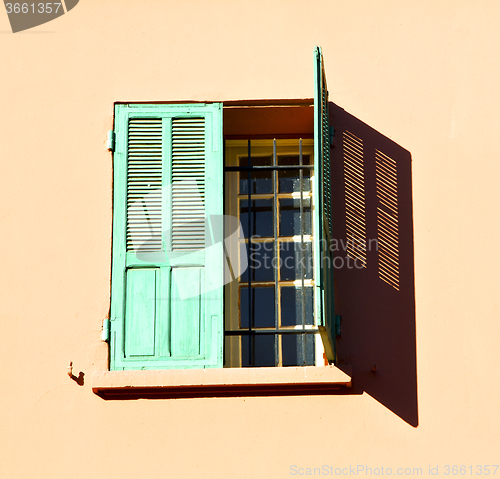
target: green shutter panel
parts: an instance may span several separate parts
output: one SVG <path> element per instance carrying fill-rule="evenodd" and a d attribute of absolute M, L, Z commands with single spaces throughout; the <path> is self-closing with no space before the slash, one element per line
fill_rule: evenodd
<path fill-rule="evenodd" d="M 314 97 L 314 144 L 315 152 L 314 175 L 315 222 L 314 229 L 315 251 L 315 296 L 318 325 L 328 359 L 332 361 L 336 361 L 336 342 L 333 269 L 333 252 L 328 248 L 333 237 L 332 224 L 331 181 L 330 162 L 330 139 L 328 93 L 322 52 L 320 47 L 316 47 L 314 53 L 314 80 L 315 84 Z"/>
<path fill-rule="evenodd" d="M 115 109 L 116 146 L 114 156 L 113 243 L 110 356 L 110 369 L 157 369 L 222 367 L 223 329 L 223 244 L 213 242 L 212 238 L 222 236 L 211 227 L 222 222 L 214 220 L 223 214 L 222 181 L 222 106 L 218 104 L 177 105 L 117 105 Z"/>

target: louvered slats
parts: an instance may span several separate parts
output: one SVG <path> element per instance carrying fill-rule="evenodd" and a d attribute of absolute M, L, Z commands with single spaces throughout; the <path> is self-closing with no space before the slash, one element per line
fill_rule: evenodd
<path fill-rule="evenodd" d="M 184 119 L 173 119 L 172 124 L 172 250 L 195 250 L 202 249 L 205 244 L 205 122 L 203 118 L 188 118 Z"/>
<path fill-rule="evenodd" d="M 137 119 L 130 118 L 128 128 L 127 192 L 127 251 L 139 250 L 143 252 L 161 250 L 162 240 L 162 118 L 145 118 Z"/>
<path fill-rule="evenodd" d="M 322 133 L 322 147 L 323 185 L 323 205 L 324 217 L 330 241 L 333 237 L 332 230 L 332 212 L 331 189 L 330 155 L 330 142 L 328 98 L 328 95 L 325 76 L 323 70 L 322 75 L 322 81 L 323 85 L 322 92 L 322 103 L 321 107 L 322 113 L 322 119 L 321 123 Z"/>

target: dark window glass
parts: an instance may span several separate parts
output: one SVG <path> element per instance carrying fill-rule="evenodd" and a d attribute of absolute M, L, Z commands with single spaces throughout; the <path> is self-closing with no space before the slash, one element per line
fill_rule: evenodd
<path fill-rule="evenodd" d="M 285 327 L 290 326 L 302 325 L 302 305 L 305 304 L 305 325 L 312 325 L 314 320 L 313 297 L 313 287 L 304 287 L 304 299 L 303 295 L 302 287 L 287 286 L 281 286 L 281 326 Z"/>
<path fill-rule="evenodd" d="M 288 166 L 299 165 L 300 163 L 299 159 L 299 155 L 280 155 L 278 154 L 277 162 L 279 166 Z M 311 164 L 309 155 L 303 155 L 302 158 L 302 164 L 305 165 L 309 165 Z"/>
<path fill-rule="evenodd" d="M 240 244 L 240 257 L 247 256 L 247 260 L 248 268 L 241 274 L 240 281 L 243 282 L 248 282 L 248 278 L 250 273 L 252 282 L 265 282 L 274 281 L 274 270 L 273 266 L 274 250 L 274 242 L 253 242 L 249 245 L 248 243 Z"/>
<path fill-rule="evenodd" d="M 314 365 L 315 347 L 315 334 L 291 334 L 289 335 L 282 335 L 282 360 L 283 366 L 293 366 Z M 305 342 L 306 353 L 304 358 L 304 341 Z"/>
<path fill-rule="evenodd" d="M 279 198 L 280 218 L 280 236 L 293 236 L 301 234 L 300 199 L 292 198 Z M 303 198 L 304 229 L 303 234 L 308 235 L 312 234 L 311 215 L 311 202 L 310 198 Z"/>
<path fill-rule="evenodd" d="M 300 179 L 298 170 L 287 170 L 285 171 L 279 171 L 278 176 L 278 193 L 287 193 L 300 192 Z M 310 191 L 310 170 L 303 170 L 303 192 L 307 192 Z"/>
<path fill-rule="evenodd" d="M 269 335 L 244 336 L 241 337 L 242 351 L 242 366 L 245 367 L 253 366 L 260 367 L 271 367 L 275 366 L 275 354 L 274 350 L 275 340 L 275 335 L 271 334 Z M 252 352 L 253 364 L 250 364 L 250 348 L 252 348 Z"/>
<path fill-rule="evenodd" d="M 252 194 L 272 194 L 273 192 L 272 170 L 263 171 L 253 170 L 250 174 L 250 190 Z M 244 171 L 240 172 L 239 190 L 240 194 L 248 194 L 248 172 Z M 261 157 L 251 158 L 251 166 L 272 166 L 272 156 L 268 157 Z M 248 166 L 248 157 L 241 157 L 239 161 L 239 166 Z"/>
<path fill-rule="evenodd" d="M 273 199 L 259 199 L 251 201 L 252 230 L 250 233 L 251 236 L 266 237 L 273 237 Z M 248 238 L 248 200 L 240 200 L 240 219 L 245 239 Z"/>
<path fill-rule="evenodd" d="M 304 273 L 304 279 L 312 279 L 313 275 L 312 246 L 312 242 L 306 242 L 302 243 L 298 242 L 290 242 L 280 241 L 280 281 L 290 281 L 302 279 L 301 274 L 303 267 Z"/>
<path fill-rule="evenodd" d="M 278 173 L 278 193 L 285 193 L 300 192 L 300 181 L 299 170 L 288 170 L 284 171 L 280 170 Z M 283 166 L 299 165 L 299 156 L 297 155 L 278 156 L 278 165 Z M 303 173 L 303 191 L 306 192 L 310 191 L 311 187 L 310 178 L 310 170 L 304 168 Z M 310 165 L 310 158 L 308 155 L 303 157 L 303 165 Z"/>
<path fill-rule="evenodd" d="M 275 327 L 275 294 L 274 285 L 267 287 L 252 287 L 252 307 L 253 315 L 252 328 L 258 328 Z M 248 291 L 248 287 L 240 287 L 240 328 L 249 328 L 249 314 Z"/>

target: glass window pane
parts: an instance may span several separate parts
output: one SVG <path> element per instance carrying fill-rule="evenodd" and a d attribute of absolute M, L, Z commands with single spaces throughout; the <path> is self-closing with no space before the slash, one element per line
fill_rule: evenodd
<path fill-rule="evenodd" d="M 275 294 L 274 285 L 272 286 L 266 287 L 260 286 L 252 287 L 252 309 L 253 315 L 252 328 L 258 328 L 275 327 Z M 249 306 L 248 293 L 249 289 L 246 287 L 240 287 L 240 328 L 249 328 Z"/>
<path fill-rule="evenodd" d="M 299 170 L 278 171 L 278 193 L 285 193 L 300 192 L 300 181 Z M 299 155 L 278 155 L 278 166 L 284 166 L 299 165 Z M 310 175 L 311 175 L 310 170 L 303 170 L 303 191 L 307 192 L 311 190 Z M 303 155 L 303 165 L 310 165 L 310 155 Z"/>
<path fill-rule="evenodd" d="M 306 325 L 313 325 L 314 320 L 313 297 L 313 287 L 305 287 L 303 291 L 301 287 L 287 286 L 281 286 L 281 327 L 302 325 L 302 307 L 304 304 L 305 322 Z"/>
<path fill-rule="evenodd" d="M 272 170 L 263 171 L 253 170 L 250 174 L 250 190 L 252 194 L 269 194 L 273 193 Z M 240 173 L 239 190 L 240 194 L 248 194 L 248 172 L 242 171 Z M 272 156 L 251 158 L 251 166 L 272 166 Z M 248 157 L 241 157 L 239 160 L 239 166 L 248 166 Z"/>
<path fill-rule="evenodd" d="M 290 198 L 279 198 L 280 217 L 279 234 L 281 236 L 293 236 L 301 234 L 300 199 Z M 303 234 L 308 235 L 312 234 L 311 217 L 311 202 L 310 198 L 303 198 L 303 209 L 304 219 L 303 217 L 304 229 Z"/>
<path fill-rule="evenodd" d="M 252 154 L 251 158 L 251 162 L 250 166 L 272 166 L 273 162 L 273 159 L 272 155 L 260 156 L 253 156 Z M 242 166 L 248 166 L 248 157 L 246 156 L 244 157 L 240 157 L 239 160 L 239 165 Z"/>
<path fill-rule="evenodd" d="M 302 244 L 299 242 L 290 242 L 280 241 L 280 262 L 280 281 L 292 281 L 302 279 L 302 270 L 304 273 L 304 279 L 313 279 L 313 267 L 312 246 L 312 242 L 305 242 Z"/>
<path fill-rule="evenodd" d="M 299 170 L 288 170 L 284 171 L 278 171 L 278 193 L 287 193 L 300 192 L 300 181 Z M 307 192 L 311 190 L 310 174 L 310 170 L 303 170 L 303 192 Z"/>
<path fill-rule="evenodd" d="M 252 225 L 251 236 L 264 237 L 273 237 L 273 207 L 274 199 L 259 199 L 251 201 L 251 215 Z M 248 238 L 248 200 L 240 200 L 240 219 L 245 239 Z"/>
<path fill-rule="evenodd" d="M 245 367 L 253 366 L 258 367 L 271 367 L 275 366 L 275 335 L 273 334 L 266 335 L 244 336 L 241 337 L 242 353 L 242 366 Z M 252 352 L 253 364 L 250 364 L 250 350 L 252 347 Z"/>
<path fill-rule="evenodd" d="M 248 282 L 248 276 L 250 272 L 252 282 L 274 282 L 274 270 L 273 266 L 274 250 L 274 242 L 252 242 L 249 247 L 248 243 L 240 243 L 240 257 L 246 254 L 247 258 L 248 269 L 241 274 L 240 278 L 240 282 Z"/>
<path fill-rule="evenodd" d="M 282 360 L 283 366 L 292 366 L 315 365 L 315 334 L 295 334 L 285 335 L 282 335 Z M 304 342 L 306 351 L 304 356 Z"/>
<path fill-rule="evenodd" d="M 300 164 L 299 157 L 299 155 L 282 155 L 278 154 L 277 162 L 279 166 L 283 166 L 298 165 Z M 303 153 L 302 160 L 303 165 L 310 165 L 311 163 L 310 155 L 304 155 Z M 297 149 L 298 151 L 299 147 L 297 144 Z"/>

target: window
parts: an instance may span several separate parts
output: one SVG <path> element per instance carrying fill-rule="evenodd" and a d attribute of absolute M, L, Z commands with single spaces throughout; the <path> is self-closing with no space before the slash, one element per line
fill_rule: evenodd
<path fill-rule="evenodd" d="M 331 362 L 335 358 L 332 262 L 328 242 L 331 238 L 331 216 L 329 158 L 330 138 L 326 84 L 320 48 L 316 50 L 314 117 L 314 139 L 260 140 L 241 141 L 228 139 L 224 149 L 223 104 L 116 104 L 115 109 L 115 128 L 112 293 L 110 324 L 110 369 L 167 369 L 222 368 L 225 360 L 227 366 L 277 366 L 317 364 L 322 361 L 323 349 Z M 227 243 L 228 225 L 225 214 L 239 219 L 235 243 Z M 265 252 L 270 252 L 269 267 L 255 268 L 256 257 L 264 260 Z M 234 264 L 250 263 L 251 268 L 234 275 Z"/>
<path fill-rule="evenodd" d="M 239 239 L 227 245 L 238 251 L 227 256 L 237 258 L 240 266 L 236 279 L 226 284 L 225 347 L 225 365 L 230 367 L 267 366 L 304 366 L 324 363 L 321 340 L 317 341 L 318 332 L 314 310 L 313 240 L 312 217 L 314 212 L 311 183 L 313 176 L 313 140 L 277 140 L 225 141 L 225 169 L 226 213 L 238 218 L 241 224 Z"/>

